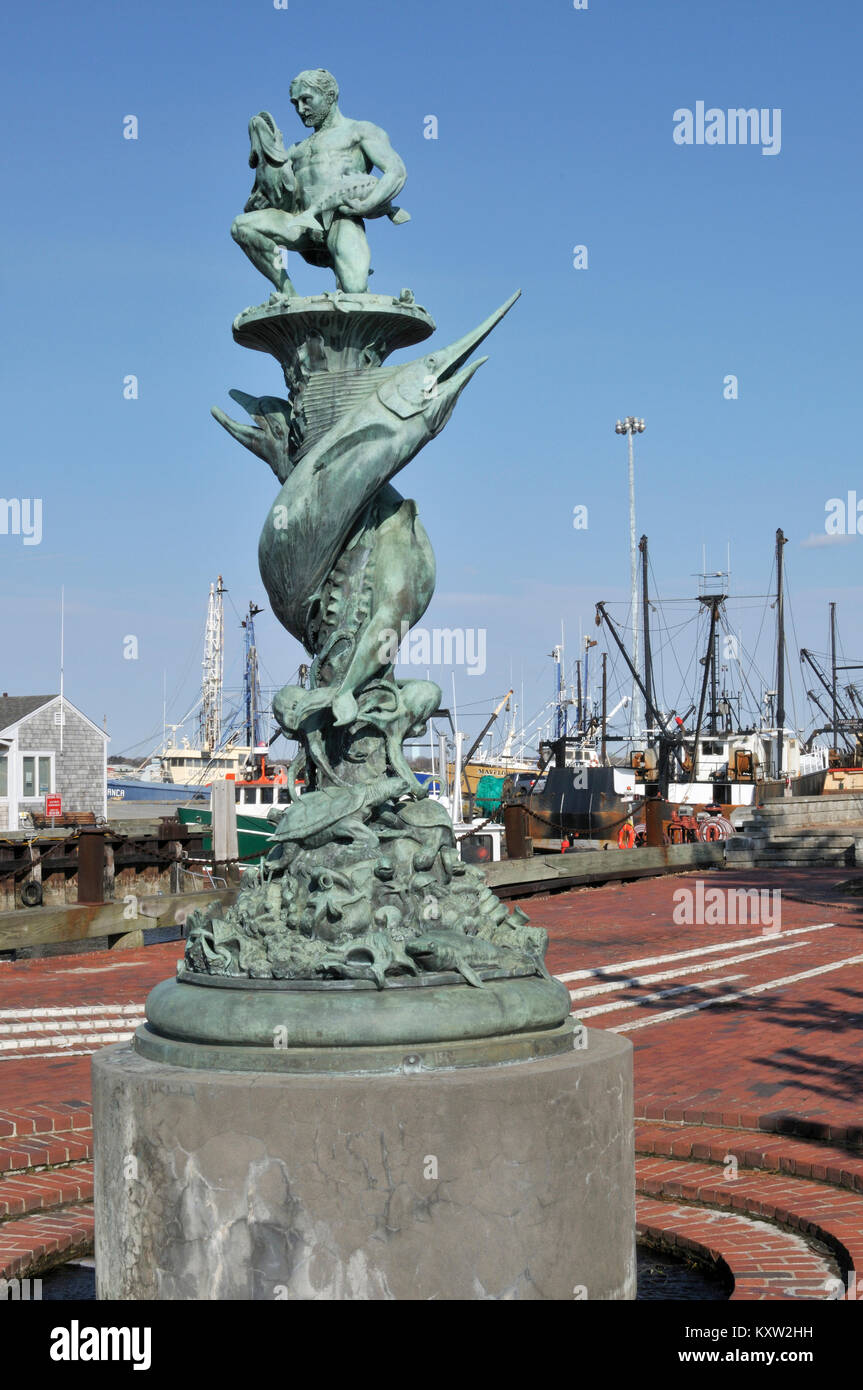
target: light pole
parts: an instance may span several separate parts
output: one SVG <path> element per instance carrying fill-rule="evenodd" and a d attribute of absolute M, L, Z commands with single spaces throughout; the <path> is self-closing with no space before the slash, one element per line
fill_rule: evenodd
<path fill-rule="evenodd" d="M 625 420 L 616 422 L 615 432 L 620 435 L 626 435 L 628 440 L 628 463 L 630 519 L 631 583 L 631 604 L 633 633 L 632 642 L 632 658 L 635 671 L 639 671 L 637 550 L 634 477 L 634 460 L 633 437 L 635 433 L 642 433 L 645 428 L 645 420 L 628 416 Z M 632 723 L 633 743 L 638 736 L 640 719 L 640 700 L 637 684 L 634 683 L 632 701 Z"/>

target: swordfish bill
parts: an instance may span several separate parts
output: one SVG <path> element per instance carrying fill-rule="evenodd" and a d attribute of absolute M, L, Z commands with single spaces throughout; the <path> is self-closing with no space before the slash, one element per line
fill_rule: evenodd
<path fill-rule="evenodd" d="M 324 583 L 372 498 L 444 428 L 463 389 L 487 356 L 468 364 L 468 359 L 521 295 L 519 290 L 477 328 L 452 344 L 397 368 L 367 398 L 336 422 L 290 472 L 271 508 L 259 541 L 259 567 L 275 616 L 295 638 L 314 651 L 309 625 Z"/>

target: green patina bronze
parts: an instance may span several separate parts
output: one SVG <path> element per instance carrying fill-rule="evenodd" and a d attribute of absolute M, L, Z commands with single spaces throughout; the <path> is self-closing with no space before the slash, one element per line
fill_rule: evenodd
<path fill-rule="evenodd" d="M 367 290 L 371 259 L 362 219 L 387 216 L 395 223 L 409 221 L 409 214 L 391 204 L 405 182 L 406 172 L 385 131 L 371 123 L 345 118 L 338 108 L 339 87 L 332 74 L 323 69 L 299 73 L 290 86 L 291 101 L 304 124 L 313 128 L 312 136 L 287 148 L 270 113 L 261 112 L 250 121 L 250 164 L 256 171 L 254 186 L 243 212 L 234 222 L 231 233 L 255 265 L 284 296 L 296 294 L 281 258 L 280 248 L 298 251 L 310 264 L 333 267 L 339 290 L 362 293 Z M 373 166 L 382 172 L 378 179 L 370 174 Z"/>
<path fill-rule="evenodd" d="M 399 494 L 391 481 L 447 423 L 462 392 L 483 360 L 468 360 L 516 300 L 516 293 L 480 326 L 457 341 L 400 366 L 385 365 L 390 352 L 421 343 L 435 326 L 408 290 L 396 297 L 369 294 L 365 217 L 407 218 L 393 205 L 406 173 L 383 130 L 339 113 L 335 79 L 320 71 L 300 74 L 290 87 L 293 104 L 314 135 L 287 149 L 269 112 L 254 117 L 250 129 L 255 187 L 231 234 L 277 289 L 268 303 L 244 311 L 233 324 L 236 342 L 277 358 L 291 399 L 230 392 L 254 423 L 238 423 L 216 408 L 214 416 L 239 442 L 269 464 L 280 485 L 260 535 L 258 563 L 274 614 L 311 655 L 309 686 L 285 686 L 274 699 L 274 716 L 300 749 L 289 776 L 290 805 L 275 814 L 273 846 L 261 868 L 247 874 L 234 907 L 191 914 L 182 980 L 167 986 L 148 1014 L 152 1026 L 176 1037 L 177 1001 L 190 1008 L 188 981 L 284 988 L 327 980 L 334 987 L 293 1001 L 305 1021 L 317 1006 L 331 1045 L 404 1043 L 413 1008 L 425 1042 L 557 1027 L 568 1014 L 568 994 L 544 969 L 547 938 L 518 908 L 510 914 L 487 887 L 480 869 L 460 863 L 449 814 L 417 783 L 403 752 L 404 739 L 422 734 L 442 695 L 432 681 L 395 679 L 393 658 L 402 635 L 423 616 L 434 591 L 435 559 L 414 502 Z M 260 1025 L 247 1029 L 252 1000 L 222 989 L 193 1007 L 207 1014 L 207 1037 L 260 1046 Z M 299 297 L 280 259 L 283 246 L 336 273 L 336 292 Z M 422 984 L 429 975 L 456 983 L 441 989 L 437 1016 Z M 398 983 L 398 1006 L 374 1011 Z M 296 1046 L 310 1045 L 304 1022 Z M 352 981 L 363 993 L 349 1005 Z M 388 1019 L 398 1020 L 396 1036 L 388 1036 Z"/>

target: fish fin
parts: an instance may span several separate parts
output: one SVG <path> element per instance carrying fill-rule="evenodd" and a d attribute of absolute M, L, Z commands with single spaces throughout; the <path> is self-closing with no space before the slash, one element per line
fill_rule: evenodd
<path fill-rule="evenodd" d="M 332 703 L 332 709 L 335 727 L 344 727 L 354 722 L 359 712 L 356 699 L 350 691 L 346 690 L 337 694 Z"/>

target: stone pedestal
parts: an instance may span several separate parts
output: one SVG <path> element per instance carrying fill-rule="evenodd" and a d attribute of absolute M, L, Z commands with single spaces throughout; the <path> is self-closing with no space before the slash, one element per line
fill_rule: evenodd
<path fill-rule="evenodd" d="M 635 1297 L 632 1051 L 630 1042 L 603 1031 L 587 1031 L 587 1046 L 555 1057 L 502 1065 L 366 1076 L 204 1071 L 149 1060 L 125 1044 L 101 1050 L 93 1060 L 97 1279 L 100 1299 L 347 1300 L 630 1299 Z"/>

